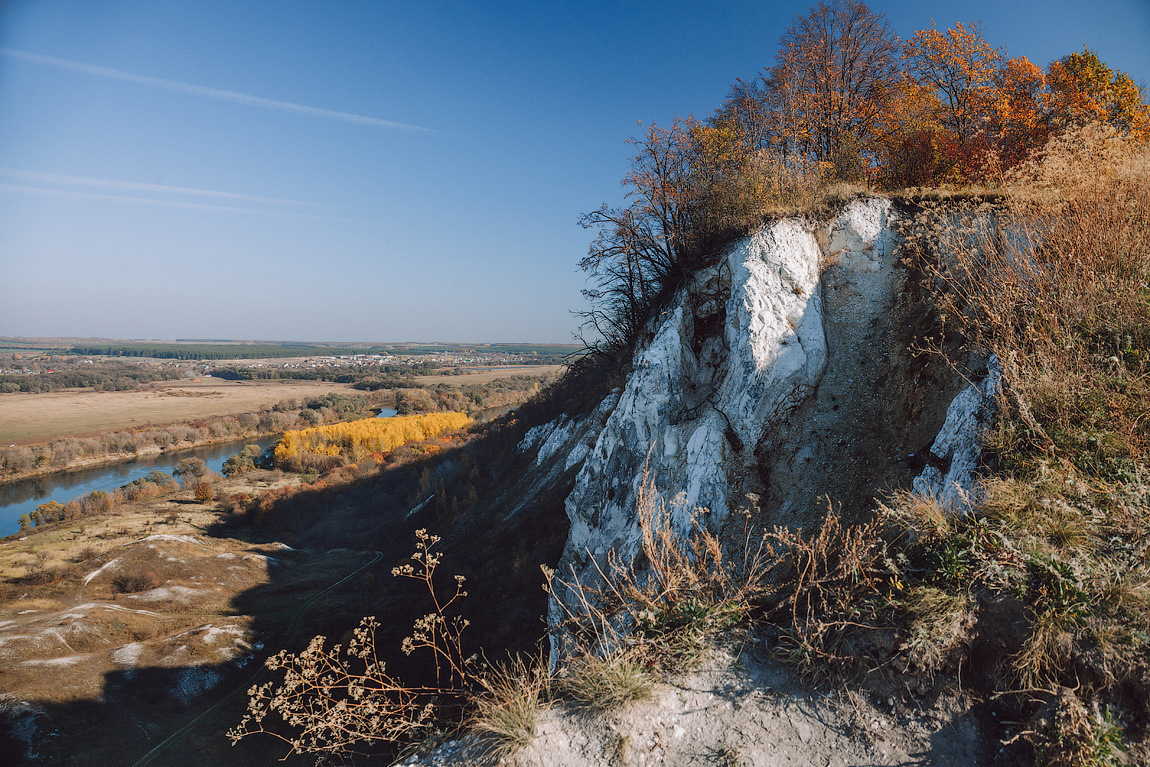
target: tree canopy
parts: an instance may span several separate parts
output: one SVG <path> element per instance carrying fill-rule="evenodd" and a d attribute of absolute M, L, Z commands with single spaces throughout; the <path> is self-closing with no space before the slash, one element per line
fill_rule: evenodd
<path fill-rule="evenodd" d="M 921 30 L 901 42 L 883 17 L 860 0 L 828 0 L 798 17 L 782 36 L 774 62 L 749 79 L 736 79 L 723 103 L 706 119 L 676 118 L 668 125 L 649 124 L 641 137 L 629 139 L 635 151 L 623 185 L 627 192 L 621 207 L 604 206 L 582 217 L 581 224 L 598 232 L 580 266 L 591 276 L 584 327 L 594 359 L 623 360 L 657 307 L 693 269 L 713 256 L 720 245 L 779 210 L 809 205 L 818 189 L 839 182 L 894 188 L 998 183 L 1065 130 L 1096 122 L 1132 141 L 1150 141 L 1150 110 L 1143 94 L 1126 73 L 1114 71 L 1088 49 L 1055 60 L 1046 70 L 987 41 L 979 23 L 956 23 L 952 28 Z"/>

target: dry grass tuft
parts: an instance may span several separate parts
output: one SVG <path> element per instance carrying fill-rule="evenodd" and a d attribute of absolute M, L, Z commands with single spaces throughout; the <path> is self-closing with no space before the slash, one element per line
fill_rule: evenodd
<path fill-rule="evenodd" d="M 1042 707 L 1032 720 L 1027 736 L 1035 747 L 1035 762 L 1038 767 L 1111 767 L 1121 763 L 1121 728 L 1110 711 L 1089 711 L 1074 691 L 1062 688 L 1048 704 Z"/>
<path fill-rule="evenodd" d="M 470 729 L 488 738 L 492 750 L 498 757 L 504 757 L 529 744 L 536 734 L 538 714 L 546 706 L 551 681 L 545 658 L 535 657 L 529 660 L 519 655 L 493 668 L 479 678 L 481 691 L 472 698 L 473 711 L 467 723 Z"/>
<path fill-rule="evenodd" d="M 930 676 L 946 665 L 951 651 L 962 644 L 973 621 L 973 612 L 970 597 L 965 594 L 952 594 L 932 586 L 918 586 L 909 590 L 905 602 L 906 609 L 910 619 L 908 637 L 901 649 L 905 657 L 911 659 L 914 665 Z"/>
<path fill-rule="evenodd" d="M 641 650 L 619 650 L 602 656 L 585 653 L 571 659 L 566 668 L 566 675 L 562 682 L 562 689 L 579 704 L 600 711 L 613 711 L 630 702 L 648 698 L 653 688 L 652 679 L 645 666 Z"/>

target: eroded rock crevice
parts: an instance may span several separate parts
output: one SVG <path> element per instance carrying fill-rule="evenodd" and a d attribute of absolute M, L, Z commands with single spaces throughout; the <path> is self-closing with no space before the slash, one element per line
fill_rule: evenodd
<path fill-rule="evenodd" d="M 895 489 L 910 489 L 946 418 L 948 406 L 966 384 L 941 358 L 919 354 L 917 339 L 937 325 L 921 277 L 900 261 L 893 224 L 898 215 L 888 199 L 855 199 L 832 221 L 780 220 L 735 243 L 713 265 L 698 272 L 666 310 L 653 320 L 625 385 L 583 421 L 561 419 L 534 430 L 521 448 L 538 450 L 537 463 L 549 473 L 578 469 L 565 506 L 572 525 L 559 570 L 561 578 L 593 579 L 612 549 L 625 563 L 638 553 L 641 537 L 635 514 L 635 495 L 646 470 L 666 495 L 683 494 L 672 522 L 684 534 L 691 528 L 693 507 L 709 508 L 705 523 L 718 531 L 732 511 L 750 505 L 761 525 L 811 526 L 826 514 L 828 501 L 849 520 L 869 513 L 876 497 Z"/>

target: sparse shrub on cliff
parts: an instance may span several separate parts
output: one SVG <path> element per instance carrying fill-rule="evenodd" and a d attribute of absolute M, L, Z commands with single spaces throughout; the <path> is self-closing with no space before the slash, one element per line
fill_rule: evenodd
<path fill-rule="evenodd" d="M 658 492 L 652 475 L 645 470 L 636 495 L 636 514 L 641 533 L 641 556 L 626 561 L 613 549 L 602 564 L 595 562 L 595 578 L 581 580 L 573 574 L 565 578 L 544 567 L 549 589 L 566 616 L 560 629 L 568 637 L 565 650 L 584 681 L 592 687 L 616 679 L 627 688 L 635 685 L 629 670 L 640 666 L 675 671 L 692 666 L 706 654 L 705 638 L 744 621 L 765 592 L 769 552 L 746 525 L 735 548 L 725 551 L 718 534 L 706 528 L 701 519 L 707 512 L 702 509 L 687 510 L 681 496 L 667 503 Z M 688 517 L 692 522 L 686 536 L 674 528 L 674 517 Z M 606 693 L 596 692 L 593 697 L 611 698 Z"/>
<path fill-rule="evenodd" d="M 433 611 L 415 621 L 412 633 L 401 643 L 404 654 L 420 653 L 429 657 L 434 677 L 421 683 L 406 683 L 388 673 L 382 649 L 376 646 L 375 630 L 381 625 L 374 617 L 364 618 L 346 647 L 338 644 L 327 649 L 325 636 L 316 636 L 301 653 L 280 652 L 266 661 L 269 670 L 285 672 L 283 680 L 251 687 L 247 712 L 239 724 L 226 733 L 233 743 L 255 733 L 264 733 L 285 742 L 289 753 L 349 754 L 360 748 L 382 743 L 412 742 L 427 731 L 448 713 L 461 707 L 476 687 L 480 670 L 477 657 L 464 655 L 462 635 L 469 622 L 454 612 L 454 604 L 466 597 L 463 576 L 455 576 L 453 592 L 447 597 L 437 591 L 433 578 L 442 558 L 435 548 L 439 538 L 418 530 L 416 549 L 409 561 L 393 568 L 393 576 L 420 580 L 432 601 Z"/>

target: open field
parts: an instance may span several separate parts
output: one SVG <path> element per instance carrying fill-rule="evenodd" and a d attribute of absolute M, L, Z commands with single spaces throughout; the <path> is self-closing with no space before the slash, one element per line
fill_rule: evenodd
<path fill-rule="evenodd" d="M 456 384 L 485 384 L 499 379 L 506 378 L 516 375 L 531 375 L 540 377 L 564 369 L 564 365 L 524 365 L 522 366 L 508 366 L 470 371 L 466 375 L 438 374 L 417 376 L 413 379 L 417 384 L 432 385 L 441 383 Z"/>
<path fill-rule="evenodd" d="M 157 383 L 140 390 L 121 392 L 104 392 L 85 390 L 70 390 L 37 394 L 17 393 L 0 395 L 0 444 L 31 444 L 62 436 L 78 436 L 100 431 L 192 420 L 254 411 L 287 399 L 298 399 L 334 392 L 350 392 L 348 384 L 317 381 L 227 381 L 220 379 L 207 379 L 200 381 L 180 381 Z"/>

